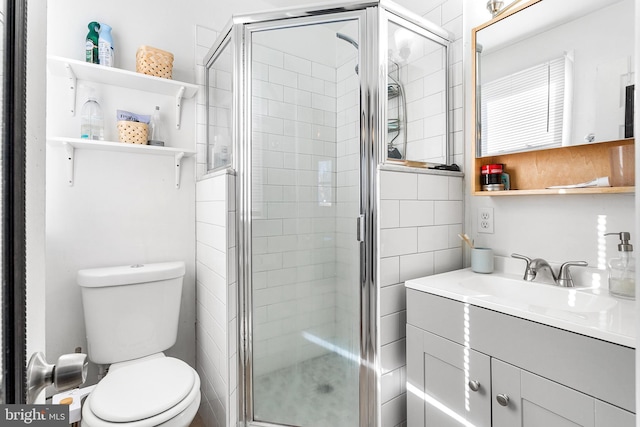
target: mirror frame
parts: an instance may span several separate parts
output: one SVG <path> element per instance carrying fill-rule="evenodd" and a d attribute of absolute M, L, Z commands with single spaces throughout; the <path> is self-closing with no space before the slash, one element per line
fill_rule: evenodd
<path fill-rule="evenodd" d="M 508 5 L 509 9 L 490 20 L 472 29 L 471 36 L 471 62 L 472 100 L 471 105 L 473 126 L 472 151 L 472 170 L 476 171 L 476 159 L 481 158 L 480 147 L 478 143 L 480 135 L 480 124 L 481 120 L 479 116 L 480 112 L 479 105 L 480 99 L 477 95 L 478 91 L 478 78 L 479 72 L 478 67 L 479 65 L 477 47 L 477 32 L 494 24 L 508 17 L 542 1 L 543 0 L 531 0 L 525 1 L 515 0 L 515 4 L 520 2 L 522 4 Z"/>

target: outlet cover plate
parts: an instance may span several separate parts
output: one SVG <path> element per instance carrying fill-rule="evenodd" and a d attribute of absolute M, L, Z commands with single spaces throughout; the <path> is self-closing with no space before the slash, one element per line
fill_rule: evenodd
<path fill-rule="evenodd" d="M 494 234 L 494 212 L 493 208 L 487 207 L 479 207 L 478 210 L 478 222 L 477 226 L 479 233 Z"/>

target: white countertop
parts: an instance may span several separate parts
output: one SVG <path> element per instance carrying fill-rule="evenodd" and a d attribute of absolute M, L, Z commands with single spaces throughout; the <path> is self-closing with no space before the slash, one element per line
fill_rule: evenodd
<path fill-rule="evenodd" d="M 405 283 L 406 287 L 533 321 L 632 348 L 636 348 L 636 314 L 635 301 L 611 296 L 607 286 L 606 272 L 589 268 L 578 268 L 572 269 L 577 288 L 563 288 L 553 285 L 522 280 L 524 269 L 524 262 L 496 256 L 496 270 L 491 274 L 479 274 L 466 269 L 410 280 Z"/>

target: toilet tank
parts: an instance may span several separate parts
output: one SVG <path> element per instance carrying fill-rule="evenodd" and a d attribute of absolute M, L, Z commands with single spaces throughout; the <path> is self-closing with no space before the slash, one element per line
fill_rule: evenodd
<path fill-rule="evenodd" d="M 81 289 L 89 357 L 96 364 L 107 364 L 130 360 L 161 352 L 173 346 L 176 342 L 181 300 L 181 293 L 185 267 L 184 262 L 167 262 L 160 263 L 79 270 L 77 274 L 77 281 Z"/>

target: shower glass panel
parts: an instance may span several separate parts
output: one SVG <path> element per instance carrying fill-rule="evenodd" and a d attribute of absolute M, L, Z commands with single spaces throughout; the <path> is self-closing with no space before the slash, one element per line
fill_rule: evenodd
<path fill-rule="evenodd" d="M 358 72 L 360 23 L 357 19 L 327 21 L 332 18 L 286 20 L 286 26 L 277 23 L 247 32 L 246 41 L 249 45 L 251 129 L 250 135 L 251 203 L 251 258 L 253 419 L 258 422 L 303 426 L 357 426 L 359 421 L 360 317 L 360 245 L 356 236 L 356 220 L 360 213 L 360 80 Z"/>
<path fill-rule="evenodd" d="M 447 42 L 420 28 L 407 23 L 400 24 L 389 20 L 387 29 L 388 39 L 387 90 L 387 158 L 392 159 L 409 161 L 409 166 L 425 166 L 420 163 L 435 164 L 448 164 L 447 87 Z"/>
<path fill-rule="evenodd" d="M 233 98 L 232 85 L 232 64 L 231 45 L 228 39 L 217 56 L 213 57 L 211 63 L 207 66 L 206 83 L 208 100 L 207 123 L 207 172 L 225 168 L 231 165 L 232 157 L 232 102 Z"/>

